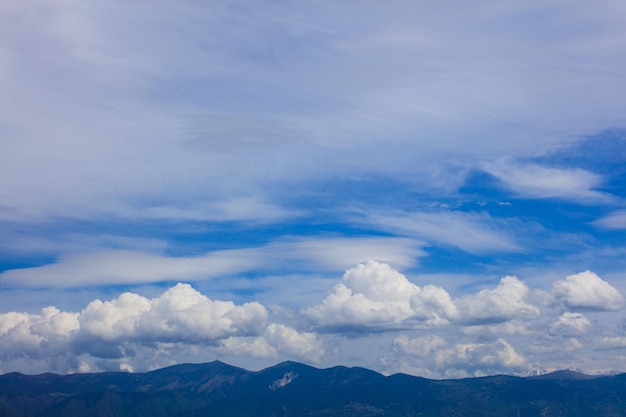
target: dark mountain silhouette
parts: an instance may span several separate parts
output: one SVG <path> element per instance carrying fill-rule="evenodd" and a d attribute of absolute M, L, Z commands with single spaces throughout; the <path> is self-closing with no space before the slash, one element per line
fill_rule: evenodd
<path fill-rule="evenodd" d="M 626 374 L 610 376 L 590 376 L 570 371 L 560 371 L 550 374 L 525 378 L 504 375 L 454 380 L 433 380 L 401 374 L 386 377 L 368 369 L 339 367 L 320 369 L 294 362 L 285 362 L 258 372 L 252 372 L 216 361 L 205 364 L 183 364 L 145 373 L 109 372 L 105 373 L 62 375 L 51 374 L 27 375 L 16 373 L 0 375 L 0 416 L 5 417 L 133 417 L 137 416 L 168 417 L 223 417 L 368 416 L 570 416 L 626 416 Z"/>

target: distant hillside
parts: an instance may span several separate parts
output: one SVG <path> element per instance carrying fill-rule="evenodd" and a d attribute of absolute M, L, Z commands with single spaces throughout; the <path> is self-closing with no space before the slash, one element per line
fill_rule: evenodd
<path fill-rule="evenodd" d="M 183 364 L 145 373 L 103 373 L 66 375 L 46 374 L 30 376 L 17 373 L 0 375 L 0 416 L 5 417 L 167 417 L 212 417 L 379 416 L 519 416 L 523 417 L 542 416 L 594 417 L 599 416 L 626 416 L 626 374 L 594 377 L 567 371 L 526 378 L 499 376 L 453 380 L 432 380 L 401 374 L 386 377 L 368 369 L 339 367 L 320 369 L 294 362 L 285 362 L 258 372 L 252 372 L 216 361 L 205 364 Z"/>

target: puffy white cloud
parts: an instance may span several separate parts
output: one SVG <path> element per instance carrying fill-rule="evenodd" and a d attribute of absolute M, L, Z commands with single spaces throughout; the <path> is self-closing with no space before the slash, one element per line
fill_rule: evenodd
<path fill-rule="evenodd" d="M 524 365 L 527 361 L 527 359 L 516 351 L 510 343 L 503 339 L 499 339 L 494 344 L 488 345 L 473 345 L 468 349 L 474 354 L 479 354 L 479 363 L 491 366 L 496 365 L 504 366 L 508 368 L 513 367 L 518 367 Z M 463 350 L 467 352 L 468 348 Z"/>
<path fill-rule="evenodd" d="M 458 311 L 457 321 L 461 323 L 470 324 L 480 324 L 495 323 L 517 318 L 525 318 L 529 319 L 538 318 L 541 314 L 539 309 L 526 301 L 529 290 L 527 286 L 517 278 L 512 276 L 507 276 L 501 279 L 497 287 L 493 290 L 485 289 L 476 294 L 466 296 L 456 300 Z"/>
<path fill-rule="evenodd" d="M 231 336 L 245 336 L 260 334 L 267 324 L 268 312 L 261 304 L 254 302 L 238 306 L 229 301 L 218 301 L 212 300 L 195 290 L 188 284 L 180 283 L 166 291 L 157 298 L 149 300 L 136 294 L 125 293 L 113 301 L 104 302 L 97 300 L 90 303 L 80 314 L 81 333 L 107 341 L 124 340 L 156 341 L 163 342 L 173 341 L 193 343 L 210 342 Z"/>
<path fill-rule="evenodd" d="M 477 376 L 482 375 L 485 371 L 492 372 L 509 372 L 513 370 L 525 370 L 528 361 L 526 357 L 517 352 L 515 348 L 507 341 L 501 338 L 491 342 L 475 343 L 470 342 L 451 344 L 441 337 L 436 335 L 426 336 L 412 339 L 404 335 L 396 338 L 393 343 L 394 351 L 404 357 L 401 360 L 406 362 L 408 366 L 420 368 L 430 367 L 432 371 L 436 370 L 442 375 L 457 377 L 473 375 Z"/>
<path fill-rule="evenodd" d="M 495 289 L 485 289 L 475 294 L 453 299 L 445 289 L 432 285 L 420 287 L 412 283 L 403 275 L 388 265 L 373 261 L 348 270 L 339 283 L 334 286 L 321 304 L 307 308 L 302 312 L 317 325 L 328 330 L 350 329 L 357 330 L 383 330 L 420 325 L 442 325 L 452 322 L 463 325 L 479 325 L 499 323 L 515 319 L 536 319 L 542 314 L 538 308 L 527 301 L 529 289 L 524 283 L 515 277 L 507 276 L 503 278 Z"/>
<path fill-rule="evenodd" d="M 444 349 L 448 344 L 445 339 L 437 335 L 431 335 L 415 338 L 410 338 L 404 334 L 394 339 L 393 344 L 394 348 L 398 349 L 403 352 L 419 357 L 426 358 L 432 358 L 438 364 L 445 362 L 444 355 L 445 357 Z"/>
<path fill-rule="evenodd" d="M 566 308 L 595 311 L 615 311 L 621 309 L 624 305 L 624 297 L 620 292 L 593 272 L 588 270 L 577 274 L 568 276 L 564 280 L 560 280 L 553 283 L 552 289 L 552 293 L 556 300 L 564 304 Z"/>
<path fill-rule="evenodd" d="M 78 313 L 61 312 L 56 307 L 46 307 L 38 314 L 30 314 L 14 312 L 0 314 L 0 362 L 21 357 L 51 358 L 66 354 L 73 337 L 79 329 Z"/>
<path fill-rule="evenodd" d="M 325 350 L 322 342 L 315 333 L 307 332 L 300 332 L 293 328 L 282 324 L 271 323 L 267 327 L 263 335 L 255 337 L 230 337 L 220 342 L 220 346 L 224 352 L 229 354 L 248 355 L 254 357 L 267 358 L 280 356 L 310 362 L 318 362 L 324 354 Z"/>
<path fill-rule="evenodd" d="M 141 316 L 151 310 L 151 304 L 149 300 L 137 294 L 131 293 L 123 293 L 118 298 L 111 301 L 107 301 L 95 300 L 89 303 L 79 316 L 79 321 L 82 332 L 94 336 L 103 340 L 115 340 L 131 336 L 135 336 L 137 332 L 137 323 Z"/>
<path fill-rule="evenodd" d="M 81 355 L 109 359 L 120 359 L 134 356 L 134 352 L 141 347 L 167 343 L 212 345 L 216 346 L 229 337 L 248 337 L 261 336 L 268 332 L 275 348 L 303 355 L 307 354 L 307 346 L 318 351 L 323 351 L 310 334 L 302 334 L 282 328 L 268 327 L 268 313 L 264 306 L 256 302 L 236 305 L 232 302 L 211 300 L 187 284 L 178 284 L 157 297 L 149 299 L 134 293 L 124 293 L 110 301 L 93 300 L 79 313 L 63 312 L 54 307 L 46 307 L 38 314 L 11 312 L 0 315 L 0 361 L 9 361 L 25 357 L 37 360 L 55 359 L 62 367 L 60 357 L 67 359 L 63 371 L 75 371 L 90 365 L 77 360 Z"/>
<path fill-rule="evenodd" d="M 432 286 L 422 288 L 412 283 L 403 275 L 385 264 L 373 260 L 346 271 L 341 281 L 333 287 L 321 304 L 307 308 L 302 312 L 321 328 L 338 329 L 364 328 L 372 330 L 382 330 L 406 326 L 406 321 L 412 319 L 429 322 L 439 322 L 455 309 L 450 297 L 445 290 Z"/>
<path fill-rule="evenodd" d="M 549 333 L 553 335 L 570 336 L 580 336 L 588 332 L 591 326 L 590 322 L 583 314 L 579 313 L 565 312 L 557 318 L 557 320 L 549 327 Z"/>
<path fill-rule="evenodd" d="M 247 365 L 289 358 L 325 365 L 344 361 L 348 350 L 353 364 L 375 368 L 382 363 L 389 372 L 408 371 L 431 377 L 456 377 L 507 372 L 522 374 L 528 369 L 528 355 L 533 355 L 533 362 L 568 367 L 584 350 L 621 348 L 625 344 L 622 337 L 606 337 L 600 341 L 592 340 L 590 321 L 581 313 L 547 309 L 544 316 L 531 301 L 533 294 L 526 284 L 512 276 L 503 277 L 497 286 L 453 299 L 445 289 L 432 285 L 418 286 L 387 264 L 371 261 L 347 270 L 322 301 L 300 311 L 274 306 L 270 311 L 258 302 L 236 304 L 230 301 L 213 300 L 186 284 L 178 284 L 151 299 L 128 291 L 113 299 L 91 301 L 79 312 L 64 312 L 50 306 L 35 314 L 12 312 L 0 314 L 0 369 L 5 370 L 21 370 L 27 360 L 34 371 L 55 370 L 61 372 L 88 370 L 114 370 L 123 365 L 126 369 L 144 370 L 177 362 L 212 360 L 218 357 L 230 361 L 245 360 Z M 577 282 L 569 276 L 557 284 Z M 560 352 L 567 352 L 568 358 L 557 357 Z M 368 339 L 350 337 L 357 333 Z M 394 348 L 387 356 L 390 343 Z"/>
<path fill-rule="evenodd" d="M 316 334 L 309 332 L 299 332 L 292 328 L 281 324 L 275 324 L 273 323 L 268 326 L 264 337 L 272 344 L 277 347 L 279 353 L 282 353 L 292 357 L 309 360 L 316 361 L 320 360 L 324 353 L 324 348 L 322 343 Z"/>
<path fill-rule="evenodd" d="M 180 283 L 152 299 L 128 291 L 109 301 L 93 300 L 79 313 L 63 312 L 54 307 L 46 307 L 38 314 L 11 312 L 0 315 L 0 364 L 15 363 L 26 357 L 33 363 L 47 361 L 56 363 L 42 368 L 66 372 L 106 369 L 151 369 L 157 364 L 161 366 L 168 365 L 175 356 L 178 361 L 189 360 L 177 352 L 190 352 L 202 359 L 202 352 L 226 355 L 230 357 L 245 356 L 259 358 L 288 357 L 309 362 L 318 362 L 325 353 L 324 343 L 315 333 L 301 331 L 283 324 L 271 322 L 269 312 L 258 301 L 238 305 L 230 301 L 212 300 L 187 284 Z"/>

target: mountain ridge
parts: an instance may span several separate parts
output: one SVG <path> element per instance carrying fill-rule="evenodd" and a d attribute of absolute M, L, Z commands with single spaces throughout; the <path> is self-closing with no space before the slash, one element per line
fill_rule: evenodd
<path fill-rule="evenodd" d="M 365 368 L 338 366 L 322 369 L 292 361 L 286 361 L 258 371 L 251 371 L 218 361 L 208 363 L 175 365 L 143 373 L 111 372 L 61 375 L 50 373 L 27 375 L 14 372 L 0 376 L 0 415 L 11 417 L 72 417 L 76 416 L 99 417 L 109 416 L 130 417 L 149 415 L 159 417 L 251 416 L 267 417 L 318 416 L 406 416 L 419 414 L 432 417 L 448 415 L 481 416 L 519 415 L 524 416 L 626 416 L 626 374 L 607 376 L 586 375 L 572 371 L 562 370 L 539 376 L 523 377 L 500 375 L 474 378 L 435 380 L 398 373 L 387 376 Z"/>

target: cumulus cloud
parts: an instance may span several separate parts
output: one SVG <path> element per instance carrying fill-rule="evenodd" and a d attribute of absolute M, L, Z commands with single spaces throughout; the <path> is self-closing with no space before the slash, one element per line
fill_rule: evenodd
<path fill-rule="evenodd" d="M 401 350 L 403 352 L 416 356 L 426 358 L 430 357 L 434 359 L 436 363 L 440 364 L 444 362 L 444 348 L 448 346 L 447 341 L 438 335 L 431 335 L 415 338 L 410 338 L 404 334 L 394 339 L 393 344 L 394 348 Z"/>
<path fill-rule="evenodd" d="M 305 309 L 302 313 L 320 327 L 330 329 L 359 329 L 382 330 L 406 326 L 405 322 L 413 319 L 433 323 L 445 320 L 445 315 L 454 313 L 454 306 L 447 292 L 439 287 L 429 286 L 422 288 L 412 283 L 403 275 L 386 264 L 370 261 L 366 264 L 361 264 L 346 271 L 341 281 L 332 288 L 322 303 Z"/>
<path fill-rule="evenodd" d="M 570 336 L 581 336 L 588 332 L 591 326 L 591 322 L 581 313 L 577 313 L 565 312 L 557 318 L 557 320 L 549 327 L 549 333 L 553 335 Z"/>
<path fill-rule="evenodd" d="M 478 343 L 461 343 L 451 344 L 441 337 L 437 336 L 426 336 L 412 339 L 406 336 L 400 336 L 394 339 L 393 346 L 395 351 L 406 356 L 403 360 L 412 366 L 422 367 L 427 366 L 433 367 L 443 374 L 451 377 L 474 376 L 480 376 L 487 370 L 509 370 L 523 370 L 527 365 L 527 358 L 519 353 L 507 340 L 500 338 L 492 342 Z"/>
<path fill-rule="evenodd" d="M 387 330 L 402 327 L 411 327 L 417 325 L 443 325 L 452 322 L 464 325 L 473 325 L 495 323 L 516 319 L 534 319 L 540 317 L 540 310 L 527 301 L 528 287 L 516 277 L 509 276 L 502 278 L 496 289 L 485 289 L 476 294 L 453 299 L 445 289 L 433 285 L 419 286 L 411 282 L 403 275 L 386 264 L 371 261 L 347 270 L 340 282 L 333 287 L 321 304 L 307 308 L 302 312 L 318 326 L 328 329 L 337 329 Z"/>
<path fill-rule="evenodd" d="M 325 352 L 324 346 L 322 342 L 316 334 L 311 332 L 300 332 L 293 328 L 282 324 L 271 323 L 267 327 L 263 335 L 256 337 L 230 337 L 220 341 L 220 350 L 228 354 L 248 355 L 253 357 L 264 358 L 280 356 L 298 360 L 302 360 L 312 362 L 317 362 L 321 359 Z"/>
<path fill-rule="evenodd" d="M 566 308 L 594 311 L 615 311 L 621 309 L 624 305 L 624 297 L 620 292 L 593 272 L 588 270 L 580 273 L 568 276 L 565 279 L 554 282 L 552 288 L 552 294 L 558 302 L 562 303 Z"/>
<path fill-rule="evenodd" d="M 278 306 L 270 311 L 258 302 L 236 303 L 211 299 L 187 284 L 177 284 L 152 299 L 127 291 L 110 300 L 92 300 L 79 312 L 64 312 L 55 307 L 47 307 L 35 314 L 15 312 L 0 314 L 0 369 L 17 370 L 26 361 L 45 363 L 38 370 L 74 371 L 124 369 L 146 370 L 193 358 L 199 361 L 221 358 L 253 358 L 260 361 L 289 358 L 320 364 L 333 363 L 345 343 L 351 343 L 358 364 L 376 367 L 380 358 L 391 371 L 409 371 L 432 377 L 456 377 L 504 372 L 524 373 L 528 366 L 528 355 L 552 357 L 562 350 L 572 354 L 594 347 L 598 349 L 622 348 L 623 337 L 608 337 L 592 343 L 589 338 L 592 324 L 581 312 L 546 310 L 545 317 L 530 300 L 530 289 L 516 277 L 504 276 L 494 288 L 486 288 L 472 294 L 454 298 L 443 288 L 432 285 L 417 286 L 388 264 L 371 261 L 349 269 L 320 302 L 297 312 Z M 606 287 L 589 271 L 554 282 L 554 298 L 570 308 L 598 310 L 599 302 L 582 302 L 577 296 L 582 282 L 604 290 L 602 300 L 608 305 Z M 361 339 L 345 335 L 374 338 L 382 344 L 371 351 L 385 352 L 391 342 L 394 349 L 388 356 L 382 353 L 374 360 L 358 347 Z M 582 285 L 586 296 L 595 292 Z"/>
<path fill-rule="evenodd" d="M 93 301 L 81 312 L 79 319 L 82 334 L 91 336 L 107 341 L 129 340 L 146 342 L 150 341 L 167 342 L 174 341 L 190 343 L 212 342 L 230 336 L 245 336 L 259 334 L 267 323 L 268 312 L 261 304 L 254 302 L 239 306 L 229 301 L 218 301 L 212 300 L 195 290 L 189 284 L 177 284 L 157 298 L 149 300 L 136 294 L 126 293 L 114 300 L 103 302 L 99 300 Z"/>
<path fill-rule="evenodd" d="M 65 352 L 73 337 L 80 327 L 77 313 L 63 312 L 54 307 L 46 307 L 38 314 L 30 314 L 14 312 L 0 314 L 0 361 L 17 357 L 22 355 L 38 357 L 43 356 L 55 356 Z"/>
<path fill-rule="evenodd" d="M 233 352 L 242 351 L 249 352 L 260 347 L 258 356 L 274 356 L 282 352 L 298 358 L 316 359 L 323 351 L 321 344 L 314 334 L 297 332 L 294 328 L 269 322 L 269 313 L 263 305 L 253 302 L 237 305 L 229 301 L 212 300 L 195 290 L 190 285 L 181 283 L 167 290 L 158 297 L 149 299 L 134 293 L 127 292 L 110 301 L 93 300 L 80 312 L 63 312 L 54 307 L 44 308 L 39 315 L 13 312 L 0 314 L 0 362 L 13 361 L 25 357 L 35 360 L 72 356 L 74 360 L 69 362 L 63 372 L 80 370 L 81 356 L 111 360 L 132 358 L 139 348 L 172 344 L 212 346 L 216 348 L 233 348 Z"/>
<path fill-rule="evenodd" d="M 461 298 L 456 302 L 459 312 L 457 319 L 460 323 L 471 324 L 480 324 L 495 323 L 517 318 L 524 318 L 531 319 L 540 317 L 540 310 L 535 306 L 526 301 L 529 290 L 527 286 L 517 278 L 512 276 L 506 276 L 500 280 L 500 282 L 495 289 L 485 289 L 474 295 L 469 295 Z"/>

